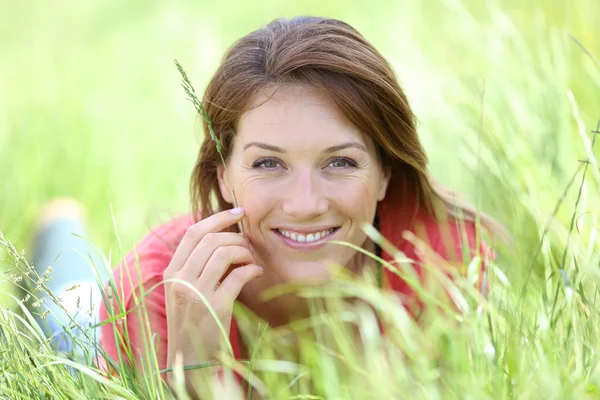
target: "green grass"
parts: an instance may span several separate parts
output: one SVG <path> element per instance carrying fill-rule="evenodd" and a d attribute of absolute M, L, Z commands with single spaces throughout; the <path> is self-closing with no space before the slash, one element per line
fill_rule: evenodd
<path fill-rule="evenodd" d="M 201 136 L 197 116 L 181 91 L 175 57 L 184 65 L 198 91 L 204 87 L 227 45 L 238 37 L 276 17 L 309 14 L 335 16 L 356 26 L 392 62 L 417 114 L 421 136 L 430 157 L 433 174 L 506 224 L 516 239 L 510 249 L 495 244 L 500 256 L 493 268 L 493 292 L 483 311 L 475 307 L 481 300 L 465 294 L 469 310 L 462 319 L 451 313 L 437 312 L 418 327 L 367 282 L 337 282 L 331 293 L 360 293 L 396 335 L 379 336 L 372 309 L 357 305 L 342 312 L 335 295 L 326 314 L 317 309 L 313 319 L 289 328 L 301 334 L 300 360 L 291 357 L 284 332 L 267 329 L 259 334 L 251 315 L 239 316 L 246 335 L 259 343 L 252 366 L 257 380 L 255 388 L 272 398 L 595 398 L 600 397 L 598 295 L 600 249 L 598 245 L 598 223 L 600 170 L 591 144 L 600 115 L 600 3 L 596 1 L 423 1 L 391 2 L 241 2 L 210 4 L 183 1 L 175 5 L 109 1 L 93 3 L 62 2 L 50 6 L 30 1 L 0 4 L 0 166 L 3 188 L 0 204 L 0 230 L 15 248 L 3 241 L 0 268 L 12 270 L 1 289 L 21 298 L 23 294 L 12 289 L 20 249 L 26 248 L 42 204 L 56 195 L 71 195 L 81 200 L 88 208 L 92 240 L 114 261 L 120 251 L 113 224 L 113 218 L 125 249 L 131 247 L 149 227 L 188 210 L 188 180 Z M 0 342 L 0 398 L 155 398 L 167 396 L 158 379 L 143 379 L 127 368 L 120 377 L 107 380 L 83 367 L 72 373 L 27 320 L 27 315 L 5 294 L 0 319 L 4 337 Z M 364 339 L 364 349 L 355 348 L 349 327 L 356 326 Z M 314 326 L 318 341 L 310 340 L 306 326 Z"/>

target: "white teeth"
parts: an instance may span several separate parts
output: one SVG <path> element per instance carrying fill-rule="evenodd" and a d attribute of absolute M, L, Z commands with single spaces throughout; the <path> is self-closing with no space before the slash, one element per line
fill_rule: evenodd
<path fill-rule="evenodd" d="M 279 232 L 283 235 L 291 239 L 291 240 L 304 243 L 305 242 L 312 242 L 317 241 L 331 234 L 336 229 L 331 229 L 315 233 L 311 233 L 306 235 L 284 230 L 279 229 Z"/>

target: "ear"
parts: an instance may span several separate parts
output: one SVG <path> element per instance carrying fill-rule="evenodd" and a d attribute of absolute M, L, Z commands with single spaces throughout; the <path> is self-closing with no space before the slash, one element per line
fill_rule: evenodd
<path fill-rule="evenodd" d="M 383 172 L 380 185 L 377 194 L 377 201 L 381 201 L 385 198 L 387 190 L 391 177 L 391 168 L 390 170 L 389 168 L 384 171 Z"/>
<path fill-rule="evenodd" d="M 232 205 L 234 203 L 232 195 L 232 189 L 229 184 L 227 177 L 225 175 L 225 167 L 220 163 L 217 167 L 217 172 L 219 187 L 221 195 L 226 202 Z"/>

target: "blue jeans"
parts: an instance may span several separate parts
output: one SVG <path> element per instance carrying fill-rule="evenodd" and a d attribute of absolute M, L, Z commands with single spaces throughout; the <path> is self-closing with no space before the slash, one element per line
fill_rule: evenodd
<path fill-rule="evenodd" d="M 32 294 L 46 300 L 38 301 L 34 298 L 29 303 L 29 308 L 47 338 L 52 338 L 52 342 L 59 351 L 70 353 L 76 357 L 80 357 L 93 349 L 90 340 L 97 341 L 100 330 L 91 328 L 98 323 L 98 307 L 101 301 L 99 282 L 104 282 L 107 277 L 106 269 L 100 255 L 85 238 L 86 231 L 83 220 L 64 218 L 51 223 L 39 231 L 34 239 L 32 261 L 35 270 L 45 283 L 57 299 L 53 300 L 45 291 L 35 291 L 38 282 L 33 282 Z M 50 266 L 52 271 L 47 271 Z"/>

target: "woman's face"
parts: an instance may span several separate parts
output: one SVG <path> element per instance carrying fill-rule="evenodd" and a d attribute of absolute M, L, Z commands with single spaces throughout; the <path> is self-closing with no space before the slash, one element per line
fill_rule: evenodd
<path fill-rule="evenodd" d="M 257 263 L 264 267 L 265 275 L 280 281 L 306 283 L 326 280 L 328 276 L 328 261 L 347 266 L 357 252 L 346 246 L 328 243 L 329 240 L 346 241 L 362 247 L 367 238 L 360 228 L 362 222 L 373 223 L 377 204 L 385 196 L 388 180 L 377 160 L 374 146 L 334 106 L 327 96 L 314 89 L 294 86 L 281 88 L 268 100 L 273 91 L 256 96 L 255 103 L 260 105 L 243 114 L 239 122 L 227 166 L 229 181 L 225 178 L 223 168 L 219 166 L 219 181 L 222 195 L 227 202 L 233 203 L 231 188 L 235 191 L 239 205 L 245 208 L 244 229 L 254 249 Z"/>

